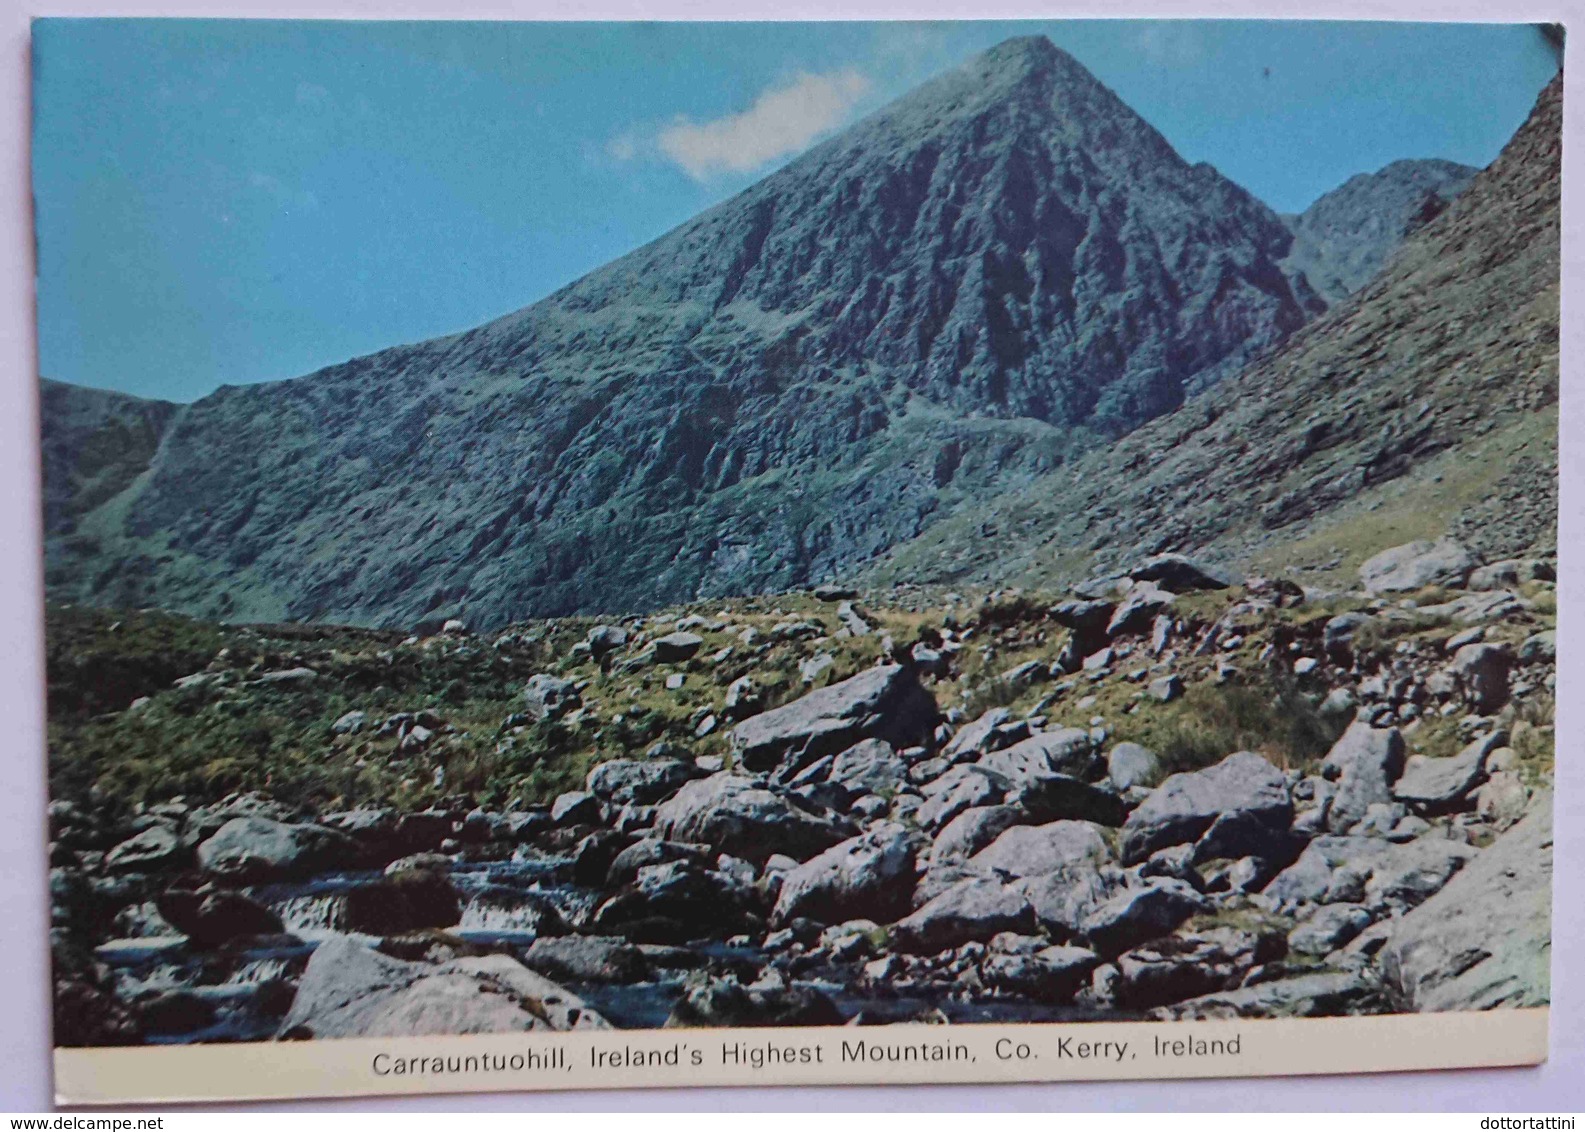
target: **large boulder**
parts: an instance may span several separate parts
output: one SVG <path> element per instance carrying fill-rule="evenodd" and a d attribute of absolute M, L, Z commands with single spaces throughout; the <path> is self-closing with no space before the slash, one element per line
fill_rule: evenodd
<path fill-rule="evenodd" d="M 920 685 L 912 669 L 899 665 L 881 665 L 811 693 L 787 705 L 749 717 L 732 729 L 731 737 L 738 764 L 750 770 L 772 769 L 790 754 L 799 753 L 807 761 L 845 749 L 864 738 L 879 738 L 901 748 L 929 741 L 937 722 L 938 710 L 933 696 Z"/>
<path fill-rule="evenodd" d="M 1137 786 L 1146 786 L 1155 779 L 1159 772 L 1159 759 L 1155 752 L 1141 745 L 1129 742 L 1123 742 L 1116 745 L 1107 756 L 1107 779 L 1115 789 L 1122 791 Z"/>
<path fill-rule="evenodd" d="M 1247 815 L 1275 832 L 1286 831 L 1294 815 L 1285 774 L 1255 752 L 1238 752 L 1203 770 L 1171 775 L 1130 813 L 1122 829 L 1121 856 L 1125 864 L 1139 863 L 1161 848 L 1195 841 L 1221 816 L 1231 814 Z"/>
<path fill-rule="evenodd" d="M 1109 901 L 1122 889 L 1122 875 L 1115 870 L 1085 864 L 1015 881 L 1011 886 L 1029 901 L 1041 926 L 1056 940 L 1072 940 L 1081 937 L 1083 925 L 1090 915 Z"/>
<path fill-rule="evenodd" d="M 1016 878 L 1044 875 L 1077 866 L 1094 865 L 1109 861 L 1112 855 L 1098 825 L 1082 821 L 1058 821 L 1039 826 L 1018 825 L 1006 830 L 992 844 L 975 855 L 969 862 L 971 867 L 995 871 Z"/>
<path fill-rule="evenodd" d="M 1465 700 L 1475 712 L 1486 715 L 1494 714 L 1507 703 L 1510 691 L 1509 678 L 1514 658 L 1507 645 L 1478 642 L 1464 645 L 1456 651 L 1449 667 Z"/>
<path fill-rule="evenodd" d="M 1358 720 L 1350 726 L 1333 746 L 1322 763 L 1322 774 L 1338 783 L 1326 816 L 1326 827 L 1335 832 L 1345 832 L 1364 818 L 1370 806 L 1392 801 L 1392 788 L 1404 768 L 1405 746 L 1401 733 L 1395 728 L 1378 729 Z"/>
<path fill-rule="evenodd" d="M 1492 752 L 1506 745 L 1506 735 L 1499 730 L 1469 743 L 1456 755 L 1449 757 L 1432 757 L 1418 755 L 1408 760 L 1393 787 L 1393 797 L 1423 812 L 1438 814 L 1473 806 L 1472 794 L 1487 777 L 1487 761 Z"/>
<path fill-rule="evenodd" d="M 956 732 L 941 751 L 941 757 L 950 763 L 956 763 L 972 756 L 990 752 L 998 728 L 1011 721 L 1013 717 L 1011 711 L 1004 707 L 996 707 L 988 710 Z"/>
<path fill-rule="evenodd" d="M 963 811 L 946 824 L 935 837 L 931 854 L 931 864 L 943 864 L 970 858 L 992 843 L 1007 830 L 1028 821 L 1028 815 L 1021 807 L 1010 805 L 975 806 Z"/>
<path fill-rule="evenodd" d="M 1547 1005 L 1550 1000 L 1551 923 L 1550 913 L 1553 852 L 1551 796 L 1541 795 L 1532 813 L 1502 836 L 1433 896 L 1401 918 L 1377 958 L 1384 984 L 1400 1008 L 1409 1011 L 1460 1011 Z"/>
<path fill-rule="evenodd" d="M 527 714 L 540 721 L 556 720 L 581 705 L 581 699 L 574 682 L 546 673 L 539 673 L 529 678 L 522 693 L 522 698 Z"/>
<path fill-rule="evenodd" d="M 1425 837 L 1399 844 L 1372 836 L 1326 835 L 1311 840 L 1297 860 L 1268 884 L 1262 894 L 1280 904 L 1321 903 L 1362 904 L 1377 911 L 1394 911 L 1415 906 L 1437 891 L 1478 852 L 1470 846 L 1447 838 Z"/>
<path fill-rule="evenodd" d="M 691 987 L 675 1004 L 662 1028 L 729 1027 L 837 1026 L 844 1022 L 843 1014 L 825 994 L 813 987 L 779 981 L 742 986 L 734 977 L 708 979 Z"/>
<path fill-rule="evenodd" d="M 343 833 L 315 824 L 281 822 L 259 817 L 237 817 L 228 821 L 212 836 L 197 847 L 198 864 L 213 877 L 238 883 L 252 883 L 306 877 L 322 871 L 353 867 L 362 857 L 356 842 Z"/>
<path fill-rule="evenodd" d="M 755 779 L 727 772 L 687 783 L 674 796 L 656 809 L 654 829 L 659 836 L 670 841 L 705 843 L 722 852 L 759 864 L 778 852 L 801 862 L 853 835 L 856 831 L 848 822 L 834 815 L 812 813 Z"/>
<path fill-rule="evenodd" d="M 685 631 L 677 631 L 654 640 L 651 644 L 654 658 L 657 662 L 670 664 L 683 662 L 692 658 L 704 644 L 704 639 L 697 634 Z"/>
<path fill-rule="evenodd" d="M 895 925 L 891 931 L 894 948 L 908 953 L 930 955 L 971 942 L 986 942 L 1002 932 L 1032 934 L 1036 925 L 1034 910 L 1021 892 L 992 879 L 971 877 L 959 882 Z"/>
<path fill-rule="evenodd" d="M 206 886 L 194 891 L 174 888 L 156 898 L 155 903 L 161 918 L 188 937 L 194 946 L 201 948 L 216 948 L 239 938 L 282 933 L 285 929 L 279 915 L 242 893 Z"/>
<path fill-rule="evenodd" d="M 864 917 L 885 924 L 907 914 L 911 906 L 920 838 L 898 825 L 888 823 L 829 849 L 784 875 L 772 921 L 783 924 L 802 917 L 830 925 Z"/>
<path fill-rule="evenodd" d="M 591 925 L 602 934 L 619 935 L 640 943 L 679 945 L 702 939 L 720 939 L 763 928 L 763 902 L 757 890 L 726 872 L 702 869 L 691 861 L 679 860 L 640 868 L 634 884 L 609 898 L 595 911 Z"/>
<path fill-rule="evenodd" d="M 1017 794 L 1018 803 L 1030 816 L 1032 822 L 1043 823 L 1066 820 L 1093 822 L 1108 826 L 1122 825 L 1127 810 L 1121 798 L 1109 790 L 1066 775 L 1050 774 L 1027 779 Z"/>
<path fill-rule="evenodd" d="M 1156 616 L 1173 605 L 1174 594 L 1152 582 L 1137 582 L 1126 593 L 1106 626 L 1106 635 L 1111 638 L 1143 632 L 1151 628 Z"/>
<path fill-rule="evenodd" d="M 1385 550 L 1365 561 L 1358 570 L 1364 589 L 1371 594 L 1407 592 L 1438 583 L 1458 585 L 1463 583 L 1475 565 L 1475 560 L 1466 548 L 1450 538 L 1443 538 L 1433 542 L 1420 540 Z"/>
<path fill-rule="evenodd" d="M 907 765 L 890 744 L 881 739 L 867 739 L 838 753 L 833 760 L 827 778 L 857 795 L 895 790 L 906 781 Z"/>
<path fill-rule="evenodd" d="M 347 930 L 377 935 L 396 935 L 427 928 L 445 928 L 458 924 L 462 915 L 462 904 L 458 892 L 439 868 L 400 868 L 377 880 L 353 886 L 342 895 L 342 924 Z"/>
<path fill-rule="evenodd" d="M 587 791 L 604 801 L 617 805 L 650 805 L 660 802 L 673 795 L 682 785 L 704 775 L 693 763 L 674 758 L 656 758 L 647 760 L 619 759 L 599 764 L 590 771 L 587 780 Z"/>
<path fill-rule="evenodd" d="M 1135 582 L 1152 582 L 1173 593 L 1226 589 L 1235 583 L 1235 577 L 1225 570 L 1180 554 L 1166 553 L 1149 558 L 1129 571 L 1129 575 Z"/>
<path fill-rule="evenodd" d="M 284 1038 L 404 1037 L 551 1030 L 610 1029 L 608 1023 L 574 994 L 504 955 L 458 958 L 442 963 L 408 962 L 385 955 L 344 936 L 335 936 L 319 945 L 304 971 L 293 1003 L 278 1032 Z"/>
<path fill-rule="evenodd" d="M 1088 656 L 1106 645 L 1107 628 L 1116 610 L 1116 604 L 1109 600 L 1079 598 L 1063 602 L 1051 610 L 1051 618 L 1071 631 L 1070 644 L 1073 653 L 1079 657 Z"/>
<path fill-rule="evenodd" d="M 179 865 L 186 858 L 187 852 L 174 828 L 165 824 L 156 824 L 117 844 L 104 856 L 104 870 L 111 873 L 125 873 L 154 871 Z"/>
<path fill-rule="evenodd" d="M 617 936 L 568 936 L 537 938 L 523 954 L 524 965 L 548 978 L 583 983 L 632 983 L 644 981 L 652 975 L 650 964 L 640 948 Z"/>
<path fill-rule="evenodd" d="M 1209 908 L 1207 901 L 1184 881 L 1170 878 L 1152 878 L 1145 886 L 1122 890 L 1091 911 L 1079 926 L 1080 932 L 1098 953 L 1105 956 L 1115 956 L 1134 947 L 1172 932 L 1195 914 Z"/>
<path fill-rule="evenodd" d="M 914 818 L 920 826 L 933 831 L 941 829 L 962 813 L 972 808 L 998 805 L 1006 798 L 1010 784 L 1002 775 L 975 764 L 967 764 L 954 767 L 924 787 L 926 801 L 915 811 Z"/>
<path fill-rule="evenodd" d="M 979 970 L 983 981 L 994 988 L 1028 996 L 1044 1003 L 1068 1001 L 1087 984 L 1090 975 L 1101 959 L 1089 949 L 1058 944 L 1027 953 L 995 953 L 986 957 Z"/>
<path fill-rule="evenodd" d="M 1039 733 L 1006 748 L 983 756 L 978 763 L 981 767 L 997 772 L 1015 784 L 1052 774 L 1060 774 L 1087 780 L 1099 773 L 1103 764 L 1096 752 L 1094 740 L 1089 731 L 1077 728 L 1062 728 L 1054 731 Z"/>

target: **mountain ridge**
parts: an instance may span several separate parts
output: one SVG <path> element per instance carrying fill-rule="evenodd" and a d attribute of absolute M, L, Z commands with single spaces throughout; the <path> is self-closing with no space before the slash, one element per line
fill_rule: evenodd
<path fill-rule="evenodd" d="M 58 600 L 165 607 L 223 620 L 322 620 L 399 625 L 459 616 L 486 627 L 531 614 L 631 610 L 717 595 L 786 589 L 853 572 L 964 508 L 1030 482 L 1170 410 L 1286 339 L 1319 308 L 1302 275 L 1283 267 L 1295 239 L 1280 216 L 1207 165 L 1191 165 L 1081 65 L 1045 40 L 1011 40 L 911 92 L 690 221 L 537 302 L 468 331 L 389 349 L 282 382 L 222 389 L 163 418 L 157 445 L 116 496 L 74 516 L 47 546 L 47 586 Z"/>
<path fill-rule="evenodd" d="M 1414 538 L 1454 534 L 1486 559 L 1555 551 L 1562 76 L 1543 89 L 1530 116 L 1497 158 L 1448 208 L 1409 237 L 1372 281 L 1243 373 L 1059 473 L 990 502 L 973 527 L 954 519 L 893 551 L 869 572 L 872 580 L 962 583 L 978 580 L 1059 582 L 1106 574 L 1132 558 L 1170 550 L 1292 574 L 1314 583 L 1346 584 L 1364 556 Z"/>

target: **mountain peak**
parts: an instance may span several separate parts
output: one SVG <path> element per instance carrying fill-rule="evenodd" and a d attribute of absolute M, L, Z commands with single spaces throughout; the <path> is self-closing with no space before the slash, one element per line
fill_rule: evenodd
<path fill-rule="evenodd" d="M 986 64 L 1006 69 L 1048 67 L 1068 57 L 1045 36 L 1032 35 L 1009 38 L 984 51 L 979 58 Z"/>

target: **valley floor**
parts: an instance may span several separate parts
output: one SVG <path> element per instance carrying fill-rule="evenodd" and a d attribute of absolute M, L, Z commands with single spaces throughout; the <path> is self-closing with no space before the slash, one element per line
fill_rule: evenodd
<path fill-rule="evenodd" d="M 49 618 L 56 1043 L 86 1045 L 577 1028 L 1307 1015 L 1528 1006 L 1548 1001 L 1555 600 L 1550 562 L 1524 559 L 1481 566 L 1447 541 L 1404 548 L 1366 563 L 1367 591 L 1321 592 L 1276 579 L 1240 579 L 1167 555 L 1073 594 L 820 591 L 732 600 L 617 621 L 541 621 L 482 636 L 457 623 L 430 637 L 316 626 L 222 626 L 161 613 L 52 607 Z"/>

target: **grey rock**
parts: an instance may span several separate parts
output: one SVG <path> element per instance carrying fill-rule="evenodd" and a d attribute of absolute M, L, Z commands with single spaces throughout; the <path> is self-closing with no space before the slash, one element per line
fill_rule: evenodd
<path fill-rule="evenodd" d="M 953 767 L 923 787 L 927 798 L 914 814 L 918 825 L 933 831 L 941 829 L 960 814 L 971 808 L 997 805 L 1004 801 L 1011 784 L 1006 778 L 981 766 L 971 764 Z"/>
<path fill-rule="evenodd" d="M 968 867 L 1001 873 L 1014 878 L 1037 876 L 1086 865 L 1093 866 L 1110 860 L 1112 854 L 1098 827 L 1083 821 L 1059 821 L 1039 826 L 1018 825 L 1006 830 L 991 844 L 970 859 Z"/>
<path fill-rule="evenodd" d="M 545 673 L 538 673 L 528 680 L 523 692 L 523 700 L 527 713 L 538 720 L 545 721 L 558 719 L 581 705 L 581 698 L 574 684 L 570 681 Z"/>
<path fill-rule="evenodd" d="M 1393 789 L 1393 797 L 1408 804 L 1423 813 L 1436 814 L 1458 809 L 1472 803 L 1471 794 L 1486 779 L 1486 757 L 1506 744 L 1506 734 L 1494 732 L 1468 743 L 1456 756 L 1439 758 L 1417 755 L 1408 760 Z"/>
<path fill-rule="evenodd" d="M 240 817 L 229 820 L 212 836 L 196 848 L 199 866 L 215 877 L 241 883 L 252 883 L 302 877 L 333 869 L 352 867 L 363 857 L 355 842 L 346 835 L 322 826 L 307 824 L 289 824 L 258 817 Z"/>
<path fill-rule="evenodd" d="M 1437 583 L 1462 584 L 1476 563 L 1468 548 L 1449 538 L 1443 538 L 1433 542 L 1421 540 L 1388 549 L 1370 558 L 1361 565 L 1359 575 L 1366 591 L 1372 594 L 1407 592 Z"/>
<path fill-rule="evenodd" d="M 609 864 L 605 881 L 608 887 L 617 887 L 634 882 L 640 869 L 650 865 L 666 863 L 677 860 L 691 861 L 702 868 L 708 865 L 712 852 L 709 846 L 680 843 L 651 837 L 642 839 L 620 850 Z"/>
<path fill-rule="evenodd" d="M 187 858 L 187 850 L 174 828 L 165 824 L 156 824 L 119 843 L 107 852 L 104 859 L 104 870 L 113 873 L 124 873 L 156 871 L 181 864 Z"/>
<path fill-rule="evenodd" d="M 1154 879 L 1146 885 L 1121 891 L 1091 911 L 1079 926 L 1080 932 L 1100 955 L 1110 957 L 1172 932 L 1192 916 L 1208 908 L 1205 898 L 1184 882 L 1171 879 Z"/>
<path fill-rule="evenodd" d="M 576 1030 L 609 1029 L 605 1019 L 575 995 L 504 955 L 461 958 L 442 963 L 408 962 L 382 954 L 339 935 L 322 943 L 308 962 L 290 1011 L 280 1025 L 280 1036 L 325 1038 L 453 1035 L 541 1030 Z"/>
<path fill-rule="evenodd" d="M 907 779 L 907 765 L 890 744 L 878 739 L 868 739 L 838 753 L 831 763 L 828 779 L 856 793 L 897 790 Z"/>
<path fill-rule="evenodd" d="M 1042 1002 L 1062 1002 L 1070 999 L 1088 983 L 1091 973 L 1100 963 L 1099 956 L 1086 948 L 1058 945 L 1038 949 L 1028 954 L 991 954 L 982 961 L 980 969 L 983 982 L 997 989 L 1026 996 Z"/>
<path fill-rule="evenodd" d="M 1012 886 L 1028 900 L 1041 926 L 1057 940 L 1073 940 L 1080 937 L 1082 926 L 1088 917 L 1123 889 L 1121 875 L 1113 870 L 1084 865 L 1015 881 Z"/>
<path fill-rule="evenodd" d="M 1509 697 L 1509 676 L 1514 657 L 1506 646 L 1486 643 L 1472 643 L 1459 648 L 1453 657 L 1450 667 L 1465 699 L 1476 712 L 1485 715 L 1493 714 L 1506 704 Z"/>
<path fill-rule="evenodd" d="M 1155 618 L 1172 605 L 1175 595 L 1151 582 L 1134 583 L 1123 597 L 1106 627 L 1107 636 L 1114 639 L 1123 636 L 1143 632 L 1149 629 Z"/>
<path fill-rule="evenodd" d="M 1538 1006 L 1550 1002 L 1552 841 L 1551 797 L 1541 797 L 1530 815 L 1502 836 L 1436 894 L 1399 920 L 1377 959 L 1385 983 L 1400 1009 L 1424 1012 Z"/>
<path fill-rule="evenodd" d="M 931 856 L 933 865 L 969 859 L 992 843 L 1006 831 L 1029 820 L 1027 814 L 1019 807 L 1011 805 L 974 806 L 961 812 L 944 826 L 935 836 Z"/>
<path fill-rule="evenodd" d="M 587 780 L 588 792 L 600 799 L 615 805 L 651 805 L 665 800 L 684 784 L 704 774 L 694 765 L 681 759 L 658 758 L 645 760 L 619 759 L 599 764 L 590 771 Z"/>
<path fill-rule="evenodd" d="M 1520 664 L 1548 663 L 1556 661 L 1556 632 L 1552 629 L 1531 635 L 1522 642 L 1517 653 L 1517 658 Z"/>
<path fill-rule="evenodd" d="M 704 639 L 696 633 L 684 631 L 678 631 L 657 638 L 649 644 L 656 662 L 666 664 L 685 662 L 696 655 L 704 643 Z"/>
<path fill-rule="evenodd" d="M 1066 775 L 1051 774 L 1026 778 L 1017 792 L 1017 803 L 1029 814 L 1032 821 L 1040 823 L 1068 820 L 1092 822 L 1108 826 L 1122 825 L 1126 812 L 1122 798 L 1106 789 Z"/>
<path fill-rule="evenodd" d="M 792 804 L 787 797 L 752 779 L 740 775 L 723 773 L 685 784 L 677 794 L 656 809 L 655 832 L 669 840 L 702 843 L 758 864 L 779 852 L 802 862 L 858 832 L 837 816 L 813 814 Z"/>
<path fill-rule="evenodd" d="M 1185 593 L 1198 591 L 1226 589 L 1235 583 L 1235 577 L 1225 570 L 1180 554 L 1169 553 L 1154 556 L 1130 570 L 1129 575 L 1134 581 L 1152 582 L 1173 593 Z"/>
<path fill-rule="evenodd" d="M 1331 1016 L 1354 1012 L 1371 998 L 1371 988 L 1358 972 L 1321 972 L 1261 983 L 1229 991 L 1215 993 L 1157 1008 L 1150 1013 L 1157 1020 L 1181 1020 Z"/>
<path fill-rule="evenodd" d="M 1054 774 L 1061 774 L 1079 778 L 1089 778 L 1100 772 L 1102 764 L 1095 750 L 1095 743 L 1089 731 L 1078 728 L 1062 728 L 1054 731 L 1038 733 L 1003 749 L 982 756 L 978 765 L 1003 776 L 1016 785 L 1034 778 Z"/>
<path fill-rule="evenodd" d="M 558 796 L 552 804 L 550 815 L 554 822 L 563 825 L 591 824 L 599 822 L 602 812 L 600 799 L 592 793 L 585 791 L 568 791 Z"/>
<path fill-rule="evenodd" d="M 881 738 L 898 748 L 929 740 L 939 713 L 932 695 L 919 685 L 913 671 L 897 664 L 874 667 L 846 680 L 815 691 L 787 705 L 746 718 L 730 732 L 739 764 L 751 770 L 774 768 L 791 751 L 801 751 L 807 759 L 842 750 L 864 738 Z"/>
<path fill-rule="evenodd" d="M 1151 681 L 1146 688 L 1147 695 L 1156 700 L 1163 703 L 1173 702 L 1182 696 L 1184 692 L 1184 686 L 1181 677 L 1175 674 L 1171 674 Z"/>
<path fill-rule="evenodd" d="M 1030 933 L 1035 929 L 1035 913 L 1028 900 L 1019 892 L 995 880 L 972 877 L 961 881 L 893 926 L 891 939 L 895 949 L 908 953 L 930 955 L 971 942 L 986 942 L 1001 932 Z"/>
<path fill-rule="evenodd" d="M 777 982 L 771 985 L 742 985 L 733 977 L 709 979 L 688 989 L 675 1005 L 662 1028 L 737 1027 L 836 1026 L 844 1021 L 842 1013 L 824 993 L 812 986 Z"/>
<path fill-rule="evenodd" d="M 1327 814 L 1326 827 L 1334 832 L 1344 832 L 1363 819 L 1370 805 L 1392 801 L 1392 786 L 1404 770 L 1405 746 L 1401 733 L 1395 728 L 1377 729 L 1364 722 L 1354 722 L 1329 751 L 1322 764 L 1322 773 L 1338 783 Z"/>
<path fill-rule="evenodd" d="M 589 631 L 586 640 L 593 658 L 598 661 L 626 647 L 629 641 L 629 635 L 626 629 L 616 625 L 602 624 L 594 627 Z"/>
<path fill-rule="evenodd" d="M 1288 948 L 1299 955 L 1324 956 L 1345 945 L 1371 924 L 1373 917 L 1369 909 L 1357 904 L 1338 903 L 1322 905 L 1301 921 L 1288 935 Z"/>
<path fill-rule="evenodd" d="M 737 934 L 763 931 L 764 896 L 731 870 L 703 868 L 686 859 L 639 868 L 634 883 L 601 903 L 589 921 L 593 930 L 599 934 L 620 935 L 639 943 L 680 945 L 702 939 L 725 939 Z"/>
<path fill-rule="evenodd" d="M 550 979 L 582 983 L 615 983 L 630 984 L 644 981 L 652 976 L 651 966 L 641 950 L 621 937 L 609 936 L 567 935 L 537 938 L 521 957 L 524 965 Z"/>
<path fill-rule="evenodd" d="M 1155 752 L 1135 743 L 1118 743 L 1107 756 L 1108 780 L 1120 792 L 1136 786 L 1147 786 L 1154 780 L 1159 772 L 1159 760 Z"/>
<path fill-rule="evenodd" d="M 912 906 L 916 859 L 922 839 L 899 826 L 886 824 L 824 851 L 784 876 L 772 921 L 784 925 L 800 917 L 823 923 L 837 923 L 864 916 L 885 924 L 907 914 Z"/>
<path fill-rule="evenodd" d="M 334 721 L 331 729 L 333 734 L 340 735 L 355 734 L 362 731 L 367 723 L 367 715 L 365 711 L 355 709 L 345 713 Z"/>
<path fill-rule="evenodd" d="M 1250 752 L 1239 752 L 1204 770 L 1172 775 L 1129 815 L 1123 826 L 1121 854 L 1124 863 L 1138 863 L 1160 848 L 1196 840 L 1221 814 L 1248 814 L 1273 830 L 1286 829 L 1293 818 L 1286 777 L 1262 757 Z"/>
<path fill-rule="evenodd" d="M 1475 856 L 1477 851 L 1465 843 L 1448 839 L 1424 837 L 1402 844 L 1375 837 L 1327 835 L 1312 840 L 1296 861 L 1268 884 L 1262 895 L 1283 904 L 1314 903 L 1361 903 L 1373 909 L 1399 910 L 1416 905 L 1435 892 Z"/>
<path fill-rule="evenodd" d="M 1112 994 L 1119 1006 L 1137 1011 L 1236 987 L 1242 978 L 1256 965 L 1283 957 L 1284 943 L 1282 936 L 1223 927 L 1163 937 L 1120 955 L 1115 960 L 1120 975 Z"/>

